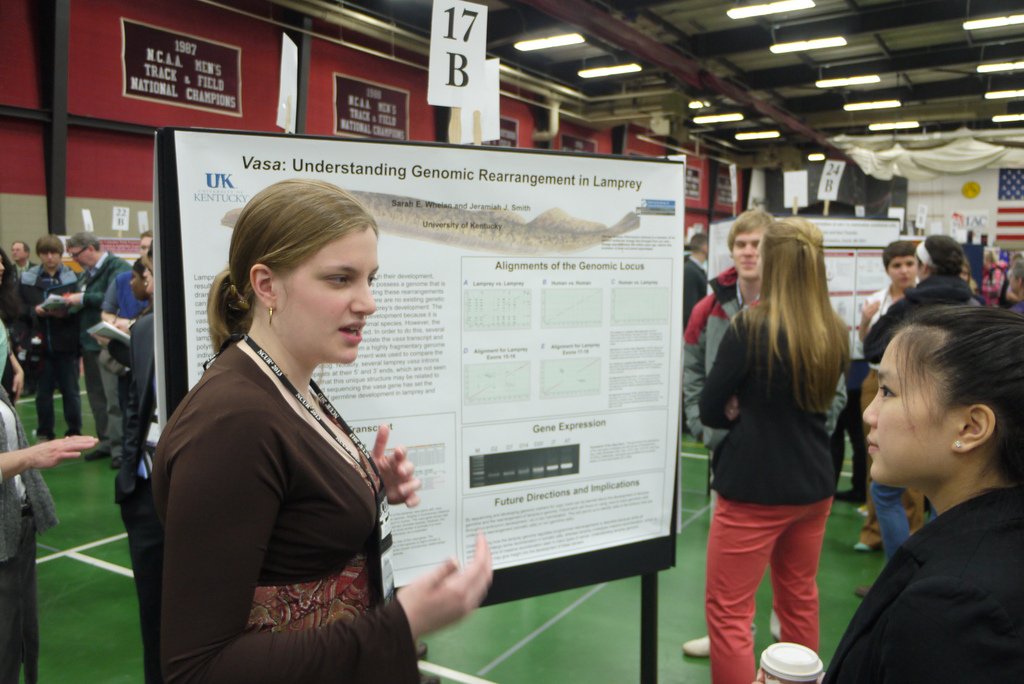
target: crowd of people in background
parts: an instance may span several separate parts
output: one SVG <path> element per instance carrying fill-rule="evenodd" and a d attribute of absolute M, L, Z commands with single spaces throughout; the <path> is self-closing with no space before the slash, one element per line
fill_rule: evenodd
<path fill-rule="evenodd" d="M 995 250 L 986 250 L 978 287 L 962 247 L 948 236 L 931 236 L 917 245 L 903 239 L 886 246 L 881 260 L 891 283 L 863 301 L 855 348 L 847 349 L 846 325 L 840 323 L 829 305 L 820 231 L 802 219 L 776 219 L 755 210 L 735 218 L 727 240 L 735 265 L 712 279 L 699 292 L 684 298 L 685 333 L 684 396 L 685 428 L 709 450 L 712 509 L 705 598 L 709 635 L 682 644 L 686 657 L 711 657 L 712 684 L 745 684 L 754 678 L 753 635 L 754 593 L 769 566 L 773 593 L 772 637 L 818 650 L 816 569 L 826 520 L 834 499 L 866 504 L 864 527 L 854 549 L 865 551 L 884 549 L 889 560 L 906 564 L 899 551 L 926 520 L 926 500 L 932 518 L 943 512 L 934 499 L 935 479 L 886 475 L 873 482 L 883 420 L 876 409 L 898 382 L 918 385 L 906 395 L 933 393 L 934 382 L 923 375 L 933 358 L 912 359 L 919 372 L 912 381 L 898 364 L 878 383 L 890 341 L 922 335 L 947 339 L 924 347 L 953 347 L 949 331 L 974 320 L 1004 324 L 999 337 L 1008 356 L 1014 358 L 1007 329 L 1024 327 L 1024 321 L 1007 312 L 989 318 L 959 312 L 964 308 L 1024 310 L 1024 260 L 1017 253 L 1004 263 Z M 949 673 L 963 673 L 979 659 L 971 656 L 950 669 L 951 656 L 916 647 L 908 659 L 880 657 L 835 660 L 827 681 L 913 681 L 907 673 L 934 672 L 934 681 L 946 681 Z M 1010 474 L 981 486 L 977 468 L 993 470 L 999 451 L 990 444 L 978 452 L 991 459 L 957 463 L 962 477 L 973 482 L 942 506 L 947 509 L 996 489 L 1019 492 L 1018 452 L 1005 454 Z M 886 588 L 856 587 L 858 596 L 868 597 L 839 651 L 876 645 L 882 631 L 861 614 L 883 605 L 887 615 L 903 615 L 882 593 L 899 584 L 887 569 L 878 582 Z M 699 288 L 707 254 L 707 235 L 694 235 L 684 269 L 685 282 Z M 989 394 L 955 392 L 939 401 L 948 407 L 990 400 Z M 849 440 L 852 456 L 851 489 L 836 493 Z M 991 624 L 974 628 L 978 647 L 995 648 Z M 1024 522 L 1014 516 L 1019 502 L 1007 507 L 1011 537 L 1018 535 Z M 939 375 L 962 372 L 959 359 L 936 370 Z M 991 672 L 1018 673 L 1019 664 L 993 664 Z M 1021 596 L 1005 591 L 998 599 L 1016 606 Z M 1020 645 L 1011 642 L 996 645 L 1019 657 Z M 883 450 L 907 459 L 905 445 Z M 829 388 L 821 382 L 839 377 L 839 387 Z M 930 597 L 929 612 L 943 601 Z M 911 642 L 909 633 L 892 638 Z M 920 663 L 926 657 L 944 666 Z M 1007 496 L 993 498 L 1007 506 Z"/>

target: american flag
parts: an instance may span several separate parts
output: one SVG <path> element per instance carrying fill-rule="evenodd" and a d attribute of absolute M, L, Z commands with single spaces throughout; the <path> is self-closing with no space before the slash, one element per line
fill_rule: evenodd
<path fill-rule="evenodd" d="M 996 231 L 996 240 L 1000 242 L 1013 241 L 1024 241 L 1024 169 L 999 169 L 999 178 Z"/>

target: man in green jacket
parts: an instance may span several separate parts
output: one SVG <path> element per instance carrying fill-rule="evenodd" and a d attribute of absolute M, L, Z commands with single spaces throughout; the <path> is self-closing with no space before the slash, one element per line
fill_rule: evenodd
<path fill-rule="evenodd" d="M 101 321 L 101 305 L 108 287 L 117 274 L 132 269 L 128 262 L 103 250 L 98 239 L 90 232 L 81 232 L 68 239 L 66 245 L 67 252 L 83 268 L 78 278 L 78 292 L 68 296 L 68 304 L 79 307 L 79 332 L 88 400 L 94 416 L 99 444 L 97 448 L 84 456 L 84 460 L 95 460 L 112 456 L 111 468 L 120 468 L 123 429 L 117 376 L 101 366 L 99 360 L 101 347 L 88 332 L 89 328 Z"/>

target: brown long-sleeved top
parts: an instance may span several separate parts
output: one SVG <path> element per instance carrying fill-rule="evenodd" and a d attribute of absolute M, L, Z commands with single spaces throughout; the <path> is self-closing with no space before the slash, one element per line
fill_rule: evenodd
<path fill-rule="evenodd" d="M 376 520 L 374 498 L 361 473 L 289 401 L 271 377 L 237 344 L 223 353 L 176 409 L 161 437 L 154 461 L 153 490 L 158 512 L 166 528 L 161 649 L 167 682 L 418 682 L 415 649 L 405 612 L 397 601 L 362 614 L 351 623 L 339 621 L 317 630 L 245 633 L 256 587 L 314 581 L 340 572 L 357 553 L 363 552 Z"/>

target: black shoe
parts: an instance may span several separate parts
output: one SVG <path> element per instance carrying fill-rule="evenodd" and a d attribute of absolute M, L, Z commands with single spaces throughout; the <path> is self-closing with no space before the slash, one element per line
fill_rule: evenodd
<path fill-rule="evenodd" d="M 111 457 L 111 452 L 108 450 L 104 450 L 96 449 L 83 455 L 83 460 L 88 461 L 93 461 Z"/>
<path fill-rule="evenodd" d="M 427 658 L 428 648 L 426 643 L 422 641 L 417 641 L 416 646 L 416 654 L 417 660 L 423 660 Z"/>
<path fill-rule="evenodd" d="M 110 468 L 113 470 L 119 470 L 122 464 L 122 457 L 112 457 L 110 464 Z"/>
<path fill-rule="evenodd" d="M 425 674 L 421 672 L 420 675 L 420 684 L 441 684 L 439 676 Z"/>
<path fill-rule="evenodd" d="M 837 492 L 834 496 L 835 500 L 847 502 L 860 503 L 866 503 L 866 495 L 864 491 L 860 491 L 851 489 L 841 492 Z"/>

